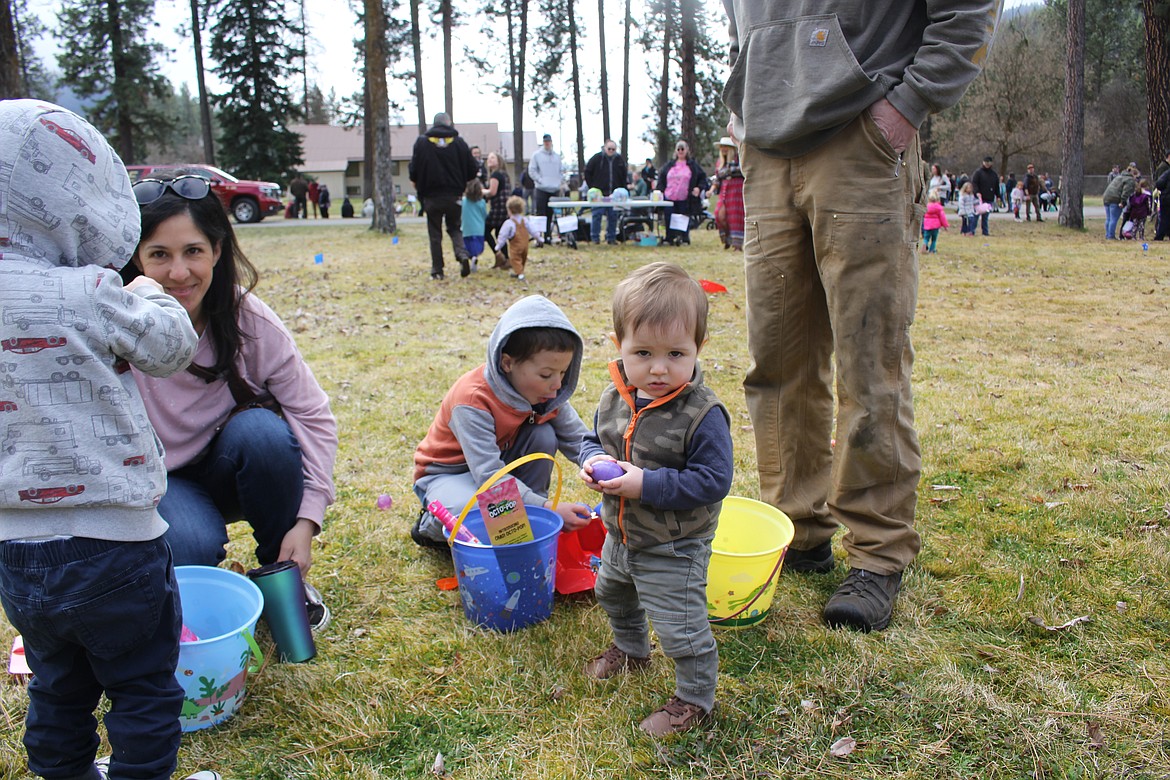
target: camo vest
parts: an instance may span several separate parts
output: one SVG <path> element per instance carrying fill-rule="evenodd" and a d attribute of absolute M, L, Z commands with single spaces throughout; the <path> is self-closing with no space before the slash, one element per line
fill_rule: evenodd
<path fill-rule="evenodd" d="M 686 454 L 695 431 L 708 412 L 716 408 L 730 420 L 729 413 L 711 389 L 702 384 L 701 373 L 697 367 L 692 381 L 669 396 L 659 399 L 637 411 L 634 406 L 635 388 L 628 387 L 619 360 L 609 366 L 614 383 L 602 393 L 598 411 L 597 433 L 601 444 L 607 453 L 645 469 L 666 468 L 683 469 L 687 466 Z M 602 515 L 608 531 L 617 534 L 633 550 L 684 538 L 698 538 L 714 535 L 722 502 L 684 511 L 660 510 L 636 500 L 606 495 L 603 499 Z"/>

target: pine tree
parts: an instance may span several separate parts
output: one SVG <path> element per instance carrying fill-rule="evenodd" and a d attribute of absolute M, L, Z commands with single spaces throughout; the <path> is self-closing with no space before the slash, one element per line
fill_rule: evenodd
<path fill-rule="evenodd" d="M 409 0 L 411 21 L 410 32 L 410 38 L 414 64 L 414 69 L 411 75 L 414 84 L 413 90 L 416 101 L 418 128 L 420 135 L 426 132 L 427 124 L 424 102 L 420 18 L 420 0 Z"/>
<path fill-rule="evenodd" d="M 370 229 L 385 233 L 396 231 L 396 220 L 392 171 L 390 166 L 391 152 L 386 72 L 389 63 L 387 35 L 387 18 L 382 0 L 364 0 L 365 58 L 367 91 L 368 97 L 365 136 L 373 139 L 374 155 L 366 157 L 373 167 L 373 198 L 375 207 Z"/>
<path fill-rule="evenodd" d="M 580 70 L 577 55 L 579 40 L 584 37 L 584 31 L 577 19 L 574 0 L 541 0 L 539 6 L 544 19 L 537 29 L 536 39 L 540 56 L 533 68 L 531 83 L 536 98 L 535 107 L 538 113 L 561 104 L 560 80 L 564 72 L 566 55 L 571 65 L 568 78 L 572 93 L 576 131 L 576 143 L 577 171 L 584 171 L 584 146 L 580 76 Z"/>
<path fill-rule="evenodd" d="M 13 9 L 11 0 L 0 0 L 0 99 L 22 97 L 23 83 L 20 72 L 19 48 L 16 35 Z"/>
<path fill-rule="evenodd" d="M 199 106 L 199 116 L 202 138 L 201 158 L 208 164 L 215 165 L 214 139 L 209 96 L 206 85 L 206 70 L 203 58 L 203 46 L 202 39 L 204 15 L 200 15 L 199 0 L 190 0 L 192 47 L 195 54 L 196 78 Z"/>
<path fill-rule="evenodd" d="M 465 55 L 473 68 L 480 72 L 489 73 L 506 72 L 506 79 L 493 85 L 497 93 L 510 99 L 513 123 L 513 154 L 515 182 L 519 182 L 525 168 L 523 160 L 524 105 L 526 90 L 525 75 L 528 67 L 529 23 L 530 4 L 521 0 L 503 0 L 497 3 L 489 0 L 479 10 L 488 20 L 482 31 L 489 44 L 465 49 Z M 505 50 L 507 59 L 504 63 L 482 56 L 483 51 L 491 52 Z M 490 45 L 503 37 L 502 46 Z M 504 31 L 497 30 L 497 25 L 501 25 Z"/>
<path fill-rule="evenodd" d="M 1161 161 L 1170 147 L 1170 97 L 1167 93 L 1170 88 L 1170 12 L 1170 4 L 1164 0 L 1143 0 L 1143 9 L 1145 21 L 1145 69 L 1147 80 L 1147 126 L 1150 160 Z"/>
<path fill-rule="evenodd" d="M 20 81 L 20 96 L 51 101 L 56 100 L 56 90 L 53 83 L 53 79 L 48 73 L 43 63 L 34 51 L 34 43 L 43 37 L 47 29 L 39 18 L 28 11 L 28 0 L 11 0 L 11 19 L 15 35 Z"/>
<path fill-rule="evenodd" d="M 89 118 L 106 136 L 126 163 L 138 162 L 146 156 L 148 142 L 161 143 L 169 134 L 170 126 L 159 104 L 170 95 L 170 85 L 159 73 L 156 59 L 163 47 L 150 41 L 150 29 L 153 25 L 153 0 L 69 0 L 58 13 L 59 26 L 56 32 L 62 51 L 57 60 L 62 72 L 61 83 L 67 84 L 80 96 L 90 100 Z"/>
<path fill-rule="evenodd" d="M 303 162 L 300 136 L 287 128 L 288 123 L 301 119 L 301 111 L 282 76 L 289 73 L 287 64 L 301 58 L 299 27 L 286 13 L 283 0 L 225 0 L 217 8 L 217 21 L 213 29 L 210 54 L 219 63 L 214 71 L 229 90 L 214 99 L 218 110 L 220 158 L 225 168 L 251 177 L 280 181 Z"/>
<path fill-rule="evenodd" d="M 1061 196 L 1058 219 L 1060 225 L 1079 230 L 1084 228 L 1083 199 L 1084 183 L 1084 88 L 1085 0 L 1069 0 L 1067 18 L 1067 52 L 1063 134 L 1062 139 L 1062 157 Z"/>

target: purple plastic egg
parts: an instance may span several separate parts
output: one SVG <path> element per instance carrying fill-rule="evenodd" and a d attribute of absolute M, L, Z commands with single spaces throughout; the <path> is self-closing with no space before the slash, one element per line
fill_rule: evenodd
<path fill-rule="evenodd" d="M 377 499 L 376 503 L 377 509 L 385 511 L 391 509 L 393 505 L 393 500 L 391 496 L 387 494 L 381 494 Z"/>
<path fill-rule="evenodd" d="M 596 462 L 592 464 L 592 476 L 595 481 L 606 481 L 615 479 L 625 474 L 625 471 L 617 462 L 605 460 Z"/>

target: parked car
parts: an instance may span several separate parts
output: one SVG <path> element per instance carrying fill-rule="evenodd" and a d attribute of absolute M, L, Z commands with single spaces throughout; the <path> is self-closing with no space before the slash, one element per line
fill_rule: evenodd
<path fill-rule="evenodd" d="M 207 177 L 214 191 L 226 210 L 240 223 L 258 222 L 264 217 L 280 212 L 284 207 L 280 185 L 276 183 L 239 179 L 215 167 L 202 164 L 168 164 L 164 165 L 126 165 L 132 182 L 163 175 L 172 176 L 181 171 Z"/>

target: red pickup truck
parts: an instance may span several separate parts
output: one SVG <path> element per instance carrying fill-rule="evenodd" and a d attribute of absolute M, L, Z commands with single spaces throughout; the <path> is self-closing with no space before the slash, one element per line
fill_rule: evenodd
<path fill-rule="evenodd" d="M 179 173 L 193 173 L 209 179 L 212 189 L 230 214 L 240 223 L 258 222 L 264 217 L 283 211 L 281 187 L 277 183 L 238 179 L 215 167 L 203 164 L 166 164 L 162 165 L 126 165 L 132 182 L 147 178 L 169 178 Z"/>

